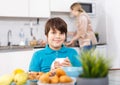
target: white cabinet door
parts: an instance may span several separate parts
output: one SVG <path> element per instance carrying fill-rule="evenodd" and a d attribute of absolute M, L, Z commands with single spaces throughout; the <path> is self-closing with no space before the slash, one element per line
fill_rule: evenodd
<path fill-rule="evenodd" d="M 95 50 L 94 53 L 99 53 L 106 57 L 107 57 L 107 45 L 97 45 Z M 79 47 L 70 47 L 74 49 L 79 53 L 77 54 L 80 54 L 81 50 Z"/>
<path fill-rule="evenodd" d="M 28 0 L 0 0 L 0 16 L 4 16 L 13 17 L 24 17 L 28 16 Z"/>
<path fill-rule="evenodd" d="M 70 7 L 74 2 L 82 2 L 87 0 L 50 0 L 50 10 L 54 12 L 70 12 Z M 88 1 L 88 0 L 87 1 Z"/>
<path fill-rule="evenodd" d="M 43 1 L 39 0 L 30 0 L 30 4 L 29 13 L 29 17 L 43 17 L 47 18 L 50 17 L 50 13 L 49 4 L 50 6 L 49 0 L 41 0 Z"/>
<path fill-rule="evenodd" d="M 101 54 L 105 57 L 107 57 L 107 47 L 106 46 L 108 45 L 99 45 L 101 46 L 97 46 L 95 52 L 97 52 Z"/>
<path fill-rule="evenodd" d="M 50 10 L 54 12 L 69 12 L 70 10 L 70 6 L 73 2 L 75 0 L 50 0 Z"/>
<path fill-rule="evenodd" d="M 31 51 L 26 51 L 12 52 L 0 53 L 0 77 L 2 75 L 11 73 L 14 69 L 18 68 L 22 68 L 23 70 L 28 71 L 29 67 L 29 64 L 31 60 L 31 58 L 33 54 L 33 50 L 29 50 Z"/>
<path fill-rule="evenodd" d="M 92 2 L 96 0 L 50 0 L 50 10 L 54 12 L 70 12 L 70 7 L 73 3 L 78 2 Z"/>
<path fill-rule="evenodd" d="M 0 16 L 4 16 L 7 17 L 5 16 L 10 17 L 43 17 L 47 18 L 45 17 L 50 17 L 50 13 L 49 4 L 50 6 L 49 0 L 42 0 L 44 1 L 38 0 L 0 0 Z"/>

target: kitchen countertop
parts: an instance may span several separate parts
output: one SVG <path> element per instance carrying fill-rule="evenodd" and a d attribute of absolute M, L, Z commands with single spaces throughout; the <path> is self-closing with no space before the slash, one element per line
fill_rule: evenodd
<path fill-rule="evenodd" d="M 0 52 L 7 52 L 18 51 L 22 51 L 33 50 L 33 47 L 31 46 L 0 46 Z"/>
<path fill-rule="evenodd" d="M 0 52 L 6 52 L 19 51 L 24 51 L 36 49 L 40 48 L 44 48 L 46 46 L 39 46 L 41 45 L 33 46 L 22 46 L 15 45 L 11 46 L 0 46 Z M 97 44 L 97 46 L 102 46 L 107 44 L 105 43 L 101 43 Z M 72 46 L 73 47 L 79 47 L 77 46 Z M 70 46 L 70 47 L 71 47 L 71 46 Z"/>

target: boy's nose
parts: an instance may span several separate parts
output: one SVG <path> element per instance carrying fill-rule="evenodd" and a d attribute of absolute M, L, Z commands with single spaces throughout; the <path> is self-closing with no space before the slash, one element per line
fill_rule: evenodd
<path fill-rule="evenodd" d="M 58 33 L 57 32 L 56 37 L 60 37 L 60 34 Z"/>

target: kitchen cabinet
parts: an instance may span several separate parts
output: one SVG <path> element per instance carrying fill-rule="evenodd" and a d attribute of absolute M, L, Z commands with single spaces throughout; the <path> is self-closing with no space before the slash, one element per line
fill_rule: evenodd
<path fill-rule="evenodd" d="M 33 54 L 33 50 L 30 50 L 26 51 L 22 51 L 10 52 L 6 52 L 0 53 L 0 76 L 4 74 L 8 74 L 12 72 L 13 70 L 17 68 L 21 68 L 25 70 L 26 71 L 28 71 L 30 61 Z"/>
<path fill-rule="evenodd" d="M 38 0 L 0 0 L 0 16 L 9 17 L 45 17 L 45 18 L 50 16 L 49 4 L 49 0 L 42 0 L 44 1 Z"/>
<path fill-rule="evenodd" d="M 18 17 L 24 17 L 28 16 L 28 0 L 0 0 L 0 16 L 6 16 L 11 17 L 9 16 L 13 17 L 15 16 Z"/>
<path fill-rule="evenodd" d="M 105 10 L 105 17 L 106 17 L 105 19 L 106 23 L 104 23 L 106 26 L 106 34 L 108 46 L 108 56 L 112 58 L 112 68 L 115 69 L 120 69 L 120 40 L 119 35 L 120 37 L 120 31 L 119 27 L 120 23 L 120 10 L 118 10 L 120 7 L 120 3 L 119 5 L 118 1 L 114 0 L 106 0 L 104 8 Z M 102 20 L 103 22 L 103 19 Z"/>
<path fill-rule="evenodd" d="M 107 45 L 97 45 L 97 48 L 96 46 L 95 52 L 99 52 L 101 54 L 105 57 L 107 57 Z"/>
<path fill-rule="evenodd" d="M 54 12 L 69 12 L 70 10 L 69 6 L 70 8 L 70 6 L 73 2 L 73 0 L 50 0 L 50 10 Z"/>
<path fill-rule="evenodd" d="M 97 45 L 95 50 L 94 53 L 98 52 L 99 53 L 106 57 L 107 57 L 107 45 Z M 79 47 L 71 47 L 74 49 L 78 52 L 79 55 L 80 53 L 81 52 Z"/>
<path fill-rule="evenodd" d="M 90 2 L 95 0 L 50 0 L 50 11 L 55 12 L 70 12 L 70 6 L 75 2 Z"/>
<path fill-rule="evenodd" d="M 46 17 L 44 18 L 50 17 L 50 12 L 49 5 L 50 7 L 49 0 L 42 0 L 44 1 L 38 0 L 30 0 L 30 4 L 29 7 L 30 5 L 29 12 L 29 17 Z"/>

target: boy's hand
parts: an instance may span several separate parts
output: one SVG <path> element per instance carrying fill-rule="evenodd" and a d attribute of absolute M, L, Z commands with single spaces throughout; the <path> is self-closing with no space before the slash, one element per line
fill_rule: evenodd
<path fill-rule="evenodd" d="M 54 69 L 55 69 L 59 68 L 63 66 L 63 67 L 72 66 L 70 61 L 68 57 L 66 58 L 65 59 L 61 64 L 59 61 L 55 61 L 54 64 Z"/>
<path fill-rule="evenodd" d="M 71 63 L 68 57 L 64 60 L 65 61 L 61 63 L 61 66 L 67 67 L 65 66 L 71 66 Z"/>
<path fill-rule="evenodd" d="M 56 68 L 60 68 L 62 65 L 61 66 L 60 62 L 56 61 L 55 60 L 54 65 L 55 70 Z"/>

